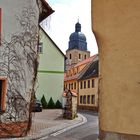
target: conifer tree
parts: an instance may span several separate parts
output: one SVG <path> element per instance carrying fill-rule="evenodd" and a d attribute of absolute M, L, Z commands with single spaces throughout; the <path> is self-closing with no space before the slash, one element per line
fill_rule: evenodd
<path fill-rule="evenodd" d="M 57 99 L 55 106 L 55 108 L 60 109 L 62 108 L 62 105 L 60 101 L 58 100 Z"/>
<path fill-rule="evenodd" d="M 54 109 L 55 108 L 55 104 L 52 98 L 53 97 L 51 97 L 48 103 L 48 108 L 50 109 Z"/>
<path fill-rule="evenodd" d="M 44 93 L 41 99 L 41 102 L 44 109 L 48 108 L 47 107 L 47 102 L 45 98 Z"/>

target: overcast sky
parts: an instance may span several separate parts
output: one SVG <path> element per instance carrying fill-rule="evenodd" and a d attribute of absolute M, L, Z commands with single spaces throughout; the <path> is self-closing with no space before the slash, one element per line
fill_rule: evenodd
<path fill-rule="evenodd" d="M 81 24 L 81 32 L 84 33 L 87 39 L 87 47 L 90 52 L 91 50 L 91 55 L 98 53 L 98 51 L 95 39 L 91 29 L 91 0 L 47 0 L 48 4 L 52 7 L 52 9 L 56 11 L 49 17 L 48 17 L 46 22 L 43 23 L 43 26 L 45 26 L 45 29 L 49 35 L 54 41 L 57 45 L 62 51 L 65 55 L 65 52 L 68 48 L 69 35 L 75 31 L 75 25 L 77 22 L 79 17 L 79 21 Z"/>

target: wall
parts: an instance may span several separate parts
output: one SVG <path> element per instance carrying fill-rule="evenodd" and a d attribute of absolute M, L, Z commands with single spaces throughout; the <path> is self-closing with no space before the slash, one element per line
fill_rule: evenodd
<path fill-rule="evenodd" d="M 1 16 L 1 29 L 0 64 L 0 79 L 5 77 L 7 85 L 6 93 L 2 100 L 4 101 L 5 106 L 5 110 L 0 110 L 0 137 L 8 137 L 21 136 L 26 134 L 29 127 L 30 111 L 29 107 L 31 98 L 34 92 L 35 76 L 37 65 L 37 54 L 36 49 L 37 51 L 38 35 L 38 25 L 39 11 L 37 3 L 35 0 L 0 0 Z M 18 131 L 10 128 L 18 128 Z"/>
<path fill-rule="evenodd" d="M 55 103 L 58 99 L 61 103 L 62 101 L 63 86 L 64 74 L 64 56 L 60 53 L 56 47 L 52 42 L 41 29 L 40 32 L 40 40 L 41 38 L 40 42 L 43 42 L 43 53 L 39 55 L 39 61 L 38 78 L 38 88 L 36 94 L 37 98 L 40 99 L 42 98 L 43 94 L 44 94 L 47 101 L 48 102 L 51 96 L 53 99 Z"/>
<path fill-rule="evenodd" d="M 93 0 L 92 3 L 92 25 L 93 31 L 96 37 L 99 49 L 100 71 L 100 82 L 99 91 L 100 89 L 99 98 L 100 114 L 99 118 L 100 122 L 100 139 L 109 140 L 131 140 L 140 139 L 140 114 L 139 110 L 140 102 L 140 79 L 139 75 L 140 65 L 140 44 L 139 40 L 140 34 L 140 27 L 139 29 L 140 21 L 140 11 L 139 9 L 140 1 L 136 0 L 119 0 L 115 1 L 109 0 L 108 1 L 102 0 Z"/>
<path fill-rule="evenodd" d="M 79 80 L 78 85 L 79 83 L 79 94 L 78 98 L 79 98 L 78 106 L 81 108 L 81 107 L 87 109 L 85 108 L 94 109 L 98 108 L 98 78 L 89 78 L 91 79 Z M 86 95 L 86 104 L 80 103 L 80 96 L 83 96 Z M 95 95 L 95 102 L 93 105 L 91 102 L 91 96 L 94 95 Z M 90 104 L 87 103 L 87 96 L 90 95 Z M 92 87 L 92 79 L 94 79 L 94 87 Z M 88 88 L 88 80 L 90 80 L 90 88 Z M 86 81 L 86 88 L 84 88 L 84 81 Z M 81 87 L 81 82 L 83 83 L 82 86 L 82 90 Z"/>
<path fill-rule="evenodd" d="M 88 51 L 83 51 L 75 49 L 71 50 L 66 51 L 66 58 L 67 56 L 66 65 L 66 70 L 67 70 L 72 66 L 73 66 L 79 62 L 84 60 L 85 58 L 84 56 L 86 55 L 86 58 L 88 58 L 90 57 L 90 52 Z M 81 59 L 79 59 L 79 54 L 81 54 Z M 71 60 L 70 57 L 70 53 L 71 55 Z"/>

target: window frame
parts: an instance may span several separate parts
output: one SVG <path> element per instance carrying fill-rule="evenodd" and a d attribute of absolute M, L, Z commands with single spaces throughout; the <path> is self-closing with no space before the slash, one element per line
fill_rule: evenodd
<path fill-rule="evenodd" d="M 80 89 L 83 89 L 83 81 L 80 81 Z"/>
<path fill-rule="evenodd" d="M 86 89 L 86 81 L 84 81 L 84 89 Z"/>
<path fill-rule="evenodd" d="M 91 104 L 95 104 L 95 95 L 91 95 Z"/>
<path fill-rule="evenodd" d="M 80 96 L 80 104 L 84 103 L 83 102 L 83 96 Z"/>
<path fill-rule="evenodd" d="M 43 54 L 43 42 L 39 42 L 38 48 L 38 52 L 39 54 Z"/>
<path fill-rule="evenodd" d="M 92 79 L 92 88 L 96 87 L 95 86 L 95 81 L 96 80 Z"/>
<path fill-rule="evenodd" d="M 3 77 L 0 77 L 0 81 L 2 81 L 2 89 L 0 90 L 2 90 L 0 94 L 1 97 L 0 98 L 1 99 L 0 104 L 0 110 L 1 112 L 5 111 L 6 107 L 6 101 L 7 87 L 7 78 Z"/>
<path fill-rule="evenodd" d="M 88 88 L 90 88 L 90 80 L 88 80 Z"/>
<path fill-rule="evenodd" d="M 70 52 L 69 59 L 72 59 L 72 54 Z"/>
<path fill-rule="evenodd" d="M 87 95 L 87 104 L 90 104 L 90 95 Z"/>

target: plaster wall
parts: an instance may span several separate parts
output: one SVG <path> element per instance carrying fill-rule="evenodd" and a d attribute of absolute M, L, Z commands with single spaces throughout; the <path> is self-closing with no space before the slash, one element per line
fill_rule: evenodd
<path fill-rule="evenodd" d="M 47 101 L 48 102 L 51 96 L 55 103 L 58 99 L 61 103 L 62 101 L 62 96 L 64 84 L 63 82 L 64 80 L 64 57 L 56 47 L 46 35 L 40 28 L 40 42 L 44 43 L 43 44 L 43 53 L 39 54 L 39 60 L 38 77 L 38 87 L 36 93 L 37 98 L 40 100 L 44 94 L 45 97 Z"/>
<path fill-rule="evenodd" d="M 81 80 L 77 83 L 79 83 L 79 98 L 78 96 L 79 100 L 78 105 L 83 106 L 98 106 L 98 78 L 91 78 L 92 79 Z M 80 96 L 83 96 L 86 95 L 86 104 L 81 104 L 80 101 Z M 95 104 L 91 104 L 91 95 L 95 95 Z M 90 95 L 90 104 L 87 103 L 87 95 Z M 91 84 L 92 80 L 93 79 L 94 79 L 94 88 L 92 88 L 92 82 Z M 83 82 L 83 87 L 81 90 L 80 86 L 80 83 Z M 90 88 L 88 88 L 88 80 L 90 80 Z M 86 81 L 86 87 L 84 90 L 84 81 Z"/>
<path fill-rule="evenodd" d="M 92 28 L 96 38 L 99 49 L 100 70 L 99 99 L 99 110 L 100 114 L 99 118 L 100 124 L 100 130 L 103 130 L 105 132 L 111 132 L 122 133 L 132 135 L 132 134 L 136 135 L 140 135 L 140 114 L 139 110 L 140 102 L 140 76 L 139 78 L 140 72 L 140 43 L 139 39 L 140 35 L 140 27 L 139 29 L 140 21 L 140 11 L 139 9 L 140 1 L 136 0 L 119 0 L 115 1 L 111 0 L 93 0 L 92 3 Z M 113 140 L 120 140 L 121 133 L 117 139 L 114 136 Z M 111 140 L 109 137 L 103 140 Z M 127 136 L 125 140 L 129 139 Z M 134 140 L 134 137 L 130 138 Z"/>

